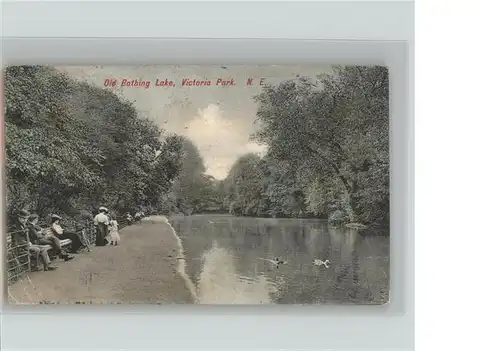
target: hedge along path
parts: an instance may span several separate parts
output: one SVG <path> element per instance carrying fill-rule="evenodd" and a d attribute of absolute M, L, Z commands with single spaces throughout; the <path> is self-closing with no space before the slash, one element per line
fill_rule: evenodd
<path fill-rule="evenodd" d="M 65 262 L 59 259 L 53 262 L 60 268 L 54 271 L 32 273 L 9 287 L 9 302 L 16 304 L 38 304 L 42 302 L 67 304 L 82 303 L 195 303 L 195 297 L 187 284 L 182 272 L 178 271 L 179 266 L 178 253 L 182 251 L 174 232 L 163 216 L 143 219 L 141 224 L 130 226 L 120 230 L 121 243 L 117 246 L 93 247 L 92 252 L 78 253 L 73 261 Z"/>

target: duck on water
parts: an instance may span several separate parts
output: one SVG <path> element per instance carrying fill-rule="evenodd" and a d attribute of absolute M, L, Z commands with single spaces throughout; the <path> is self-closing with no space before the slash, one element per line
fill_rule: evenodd
<path fill-rule="evenodd" d="M 272 260 L 270 259 L 258 258 L 261 260 L 267 261 L 273 264 L 274 264 L 278 269 L 280 265 L 286 264 L 289 262 L 281 260 L 277 256 L 276 258 Z"/>

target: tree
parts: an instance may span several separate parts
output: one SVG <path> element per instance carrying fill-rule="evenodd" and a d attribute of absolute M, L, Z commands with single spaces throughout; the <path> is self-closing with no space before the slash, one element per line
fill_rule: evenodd
<path fill-rule="evenodd" d="M 198 213 L 220 207 L 220 203 L 217 204 L 216 187 L 216 180 L 212 177 L 205 174 L 205 168 L 203 159 L 200 154 L 198 149 L 192 141 L 185 137 L 181 137 L 181 149 L 180 170 L 178 175 L 174 182 L 173 189 L 171 196 L 174 200 L 179 211 L 187 214 Z"/>
<path fill-rule="evenodd" d="M 137 207 L 157 206 L 170 190 L 172 181 L 178 172 L 180 154 L 174 138 L 162 141 L 160 129 L 148 120 L 139 118 L 133 104 L 120 98 L 111 92 L 73 80 L 53 68 L 40 66 L 8 66 L 5 71 L 5 129 L 7 188 L 7 208 L 10 215 L 22 208 L 27 208 L 44 216 L 49 213 L 56 212 L 78 218 L 103 204 L 120 212 L 130 211 Z"/>
<path fill-rule="evenodd" d="M 231 168 L 225 181 L 226 187 L 226 191 L 229 195 L 225 199 L 226 206 L 231 213 L 238 215 L 248 215 L 255 216 L 264 214 L 263 204 L 265 188 L 264 183 L 264 179 L 266 172 L 265 165 L 258 155 L 250 153 L 240 157 Z"/>
<path fill-rule="evenodd" d="M 286 81 L 274 86 L 267 86 L 255 99 L 258 104 L 257 118 L 262 128 L 253 136 L 253 140 L 268 145 L 267 163 L 274 166 L 266 191 L 272 211 L 287 215 L 297 216 L 305 210 L 310 213 L 319 215 L 341 211 L 348 221 L 359 221 L 368 223 L 381 222 L 388 224 L 389 166 L 388 70 L 384 67 L 357 67 L 338 67 L 329 74 L 320 75 L 317 84 L 307 78 Z"/>

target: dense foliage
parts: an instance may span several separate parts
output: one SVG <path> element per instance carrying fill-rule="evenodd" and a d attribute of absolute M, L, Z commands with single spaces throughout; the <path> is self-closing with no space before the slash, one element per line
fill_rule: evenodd
<path fill-rule="evenodd" d="M 175 179 L 170 196 L 173 204 L 172 212 L 180 212 L 189 215 L 195 213 L 207 212 L 209 211 L 218 212 L 223 211 L 222 206 L 222 201 L 221 182 L 209 175 L 205 174 L 206 169 L 202 158 L 196 146 L 187 138 L 181 136 L 181 165 L 178 177 Z"/>
<path fill-rule="evenodd" d="M 45 220 L 47 214 L 56 212 L 76 219 L 88 216 L 100 205 L 105 204 L 120 214 L 137 209 L 162 208 L 165 196 L 170 190 L 172 182 L 180 170 L 181 139 L 176 135 L 162 139 L 160 130 L 150 120 L 139 118 L 132 104 L 119 98 L 111 92 L 76 81 L 51 68 L 38 66 L 12 66 L 5 69 L 4 81 L 5 101 L 5 130 L 7 197 L 7 210 L 10 218 L 20 207 L 39 213 Z"/>
<path fill-rule="evenodd" d="M 356 67 L 336 67 L 332 73 L 320 76 L 317 83 L 305 78 L 285 81 L 275 86 L 268 86 L 255 98 L 258 105 L 257 119 L 263 127 L 253 136 L 253 140 L 268 145 L 268 154 L 262 159 L 256 155 L 245 155 L 234 164 L 225 182 L 225 206 L 230 212 L 238 215 L 299 217 L 304 216 L 328 217 L 334 223 L 356 222 L 373 225 L 388 226 L 389 217 L 389 93 L 388 70 L 383 67 Z"/>
<path fill-rule="evenodd" d="M 219 181 L 206 174 L 204 162 L 197 147 L 187 138 L 172 134 L 165 137 L 151 121 L 139 117 L 133 105 L 109 91 L 78 82 L 51 68 L 36 66 L 16 66 L 7 68 L 5 73 L 7 206 L 9 214 L 21 208 L 27 208 L 44 216 L 54 211 L 75 218 L 87 216 L 103 203 L 121 214 L 138 209 L 162 213 L 180 212 L 187 214 L 224 211 L 243 216 L 312 217 L 328 218 L 333 223 L 355 222 L 387 227 L 389 222 L 389 94 L 388 70 L 383 67 L 341 67 L 319 77 L 317 82 L 302 77 L 266 87 L 255 99 L 258 106 L 257 119 L 261 127 L 251 139 L 268 146 L 267 154 L 263 157 L 253 154 L 244 155 L 235 162 L 224 181 Z"/>

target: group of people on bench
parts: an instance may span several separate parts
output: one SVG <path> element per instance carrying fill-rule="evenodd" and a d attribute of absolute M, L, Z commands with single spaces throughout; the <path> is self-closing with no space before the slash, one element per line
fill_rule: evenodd
<path fill-rule="evenodd" d="M 61 225 L 61 217 L 55 214 L 51 215 L 51 225 L 49 233 L 44 232 L 38 224 L 39 217 L 36 213 L 31 214 L 25 210 L 21 210 L 17 217 L 16 226 L 16 230 L 12 235 L 12 241 L 17 246 L 21 246 L 27 244 L 29 252 L 35 259 L 36 265 L 34 270 L 39 270 L 39 264 L 41 260 L 44 271 L 57 269 L 57 267 L 53 265 L 47 251 L 52 249 L 56 255 L 65 261 L 71 260 L 75 257 L 69 254 L 74 254 L 84 247 L 88 247 L 77 234 L 66 230 Z M 69 252 L 61 246 L 61 240 L 70 239 Z"/>
<path fill-rule="evenodd" d="M 133 217 L 132 216 L 130 213 L 131 212 L 127 212 L 125 216 L 128 224 L 130 225 L 134 222 L 132 221 L 141 222 L 142 218 L 146 217 L 143 211 L 137 211 Z"/>

